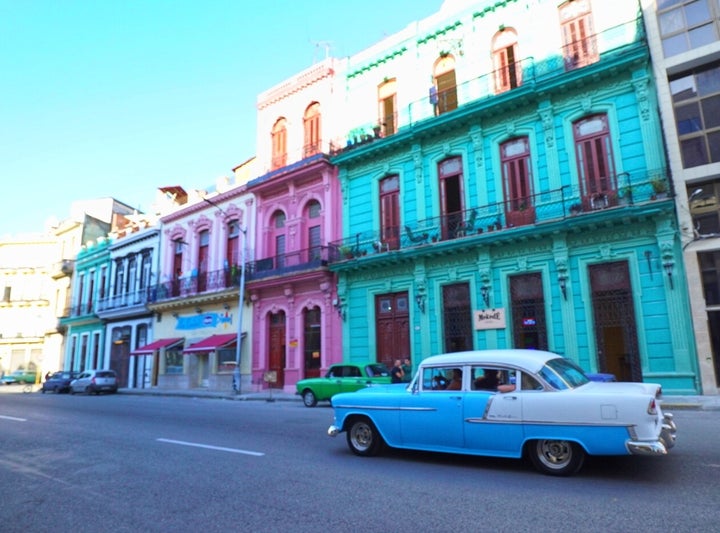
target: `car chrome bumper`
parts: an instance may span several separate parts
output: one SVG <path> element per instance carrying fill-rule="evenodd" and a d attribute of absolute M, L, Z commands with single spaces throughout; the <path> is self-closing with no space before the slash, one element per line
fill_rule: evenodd
<path fill-rule="evenodd" d="M 635 455 L 655 456 L 666 455 L 667 453 L 667 449 L 661 440 L 656 441 L 627 441 L 626 446 L 630 454 Z"/>
<path fill-rule="evenodd" d="M 333 425 L 331 425 L 328 429 L 327 434 L 328 432 L 328 436 L 334 437 L 338 435 L 341 431 L 341 428 L 337 426 Z"/>
<path fill-rule="evenodd" d="M 667 449 L 672 448 L 675 444 L 677 436 L 677 428 L 675 422 L 674 424 L 673 415 L 668 413 L 664 413 L 664 418 L 660 438 L 664 444 Z"/>
<path fill-rule="evenodd" d="M 656 441 L 638 441 L 630 440 L 626 442 L 626 446 L 629 453 L 635 455 L 642 455 L 651 456 L 666 455 L 671 448 L 675 445 L 676 439 L 677 429 L 673 419 L 673 415 L 668 413 L 664 413 L 662 425 L 660 434 Z"/>

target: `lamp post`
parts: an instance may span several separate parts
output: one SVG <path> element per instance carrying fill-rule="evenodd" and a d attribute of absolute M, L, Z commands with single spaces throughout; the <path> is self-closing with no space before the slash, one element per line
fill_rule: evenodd
<path fill-rule="evenodd" d="M 246 268 L 246 248 L 245 244 L 246 236 L 246 229 L 241 228 L 239 219 L 238 222 L 238 244 L 241 270 L 239 286 L 238 303 L 238 318 L 236 348 L 236 363 L 233 375 L 233 389 L 237 394 L 241 394 L 241 358 L 242 330 Z M 228 217 L 228 215 L 223 209 L 208 198 L 202 197 L 204 201 L 218 209 L 224 216 Z"/>

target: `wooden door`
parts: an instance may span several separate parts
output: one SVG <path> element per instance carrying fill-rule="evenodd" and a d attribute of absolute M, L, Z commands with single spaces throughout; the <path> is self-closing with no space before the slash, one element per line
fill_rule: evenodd
<path fill-rule="evenodd" d="M 267 370 L 271 372 L 275 372 L 276 378 L 275 383 L 271 383 L 272 388 L 282 388 L 284 385 L 284 370 L 286 363 L 286 316 L 284 311 L 269 315 L 269 343 L 268 366 Z"/>
<path fill-rule="evenodd" d="M 376 295 L 375 302 L 376 326 L 376 341 L 377 347 L 376 360 L 386 364 L 391 369 L 395 360 L 410 357 L 410 336 L 408 293 L 404 292 Z"/>

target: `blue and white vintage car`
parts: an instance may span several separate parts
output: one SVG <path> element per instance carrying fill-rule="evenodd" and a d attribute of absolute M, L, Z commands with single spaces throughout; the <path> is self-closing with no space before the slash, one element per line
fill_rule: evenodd
<path fill-rule="evenodd" d="M 591 382 L 580 368 L 564 357 L 545 351 L 510 349 L 461 352 L 434 356 L 423 360 L 411 384 L 377 386 L 333 396 L 334 422 L 327 431 L 331 437 L 346 432 L 348 446 L 356 455 L 369 456 L 378 454 L 385 444 L 395 448 L 513 458 L 529 457 L 537 469 L 546 474 L 564 476 L 577 472 L 583 465 L 586 455 L 665 455 L 675 442 L 676 428 L 671 414 L 663 413 L 660 405 L 661 387 L 655 383 Z"/>

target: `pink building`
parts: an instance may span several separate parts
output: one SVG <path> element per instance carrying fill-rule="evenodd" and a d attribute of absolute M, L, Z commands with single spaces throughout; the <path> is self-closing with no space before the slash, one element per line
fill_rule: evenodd
<path fill-rule="evenodd" d="M 255 260 L 249 270 L 247 288 L 252 304 L 252 374 L 254 383 L 293 392 L 296 382 L 302 378 L 321 375 L 330 364 L 342 361 L 342 318 L 339 312 L 335 275 L 328 268 L 328 259 L 333 250 L 329 244 L 341 238 L 341 193 L 335 167 L 328 160 L 332 140 L 340 128 L 332 117 L 339 115 L 338 95 L 342 95 L 337 77 L 344 64 L 333 59 L 329 59 L 306 70 L 260 95 L 258 101 L 257 169 L 264 174 L 248 183 L 248 192 L 252 193 L 256 201 Z"/>

